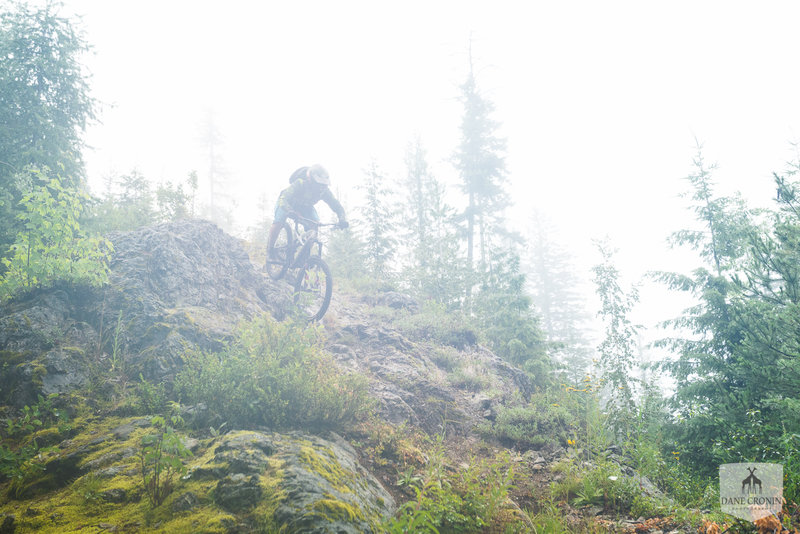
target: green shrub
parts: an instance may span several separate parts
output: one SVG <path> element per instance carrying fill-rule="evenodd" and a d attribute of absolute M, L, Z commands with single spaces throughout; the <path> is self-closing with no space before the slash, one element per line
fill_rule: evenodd
<path fill-rule="evenodd" d="M 168 400 L 164 383 L 154 384 L 148 381 L 140 374 L 140 382 L 135 386 L 136 398 L 134 402 L 138 414 L 145 415 L 161 414 L 167 412 Z"/>
<path fill-rule="evenodd" d="M 0 278 L 0 297 L 7 298 L 24 290 L 50 286 L 60 281 L 97 286 L 107 283 L 108 263 L 113 247 L 109 241 L 100 237 L 89 237 L 80 227 L 79 220 L 89 199 L 87 194 L 63 186 L 59 177 L 50 177 L 47 171 L 29 168 L 25 180 L 34 184 L 19 203 L 23 208 L 17 216 L 22 229 L 17 235 L 6 256 L 2 260 L 4 273 Z"/>
<path fill-rule="evenodd" d="M 27 482 L 43 474 L 49 454 L 58 450 L 57 446 L 43 446 L 54 438 L 59 442 L 71 428 L 66 409 L 56 407 L 58 394 L 52 394 L 46 397 L 39 395 L 37 403 L 23 408 L 17 416 L 5 418 L 5 427 L 0 434 L 0 479 L 10 479 L 9 496 L 16 498 L 22 495 Z M 52 435 L 42 437 L 44 432 Z"/>
<path fill-rule="evenodd" d="M 419 509 L 416 502 L 411 501 L 404 504 L 397 512 L 394 517 L 389 518 L 383 525 L 386 532 L 390 534 L 406 534 L 410 533 L 423 534 L 439 534 L 439 530 L 435 526 L 432 516 L 428 511 Z"/>
<path fill-rule="evenodd" d="M 450 383 L 457 388 L 473 392 L 481 391 L 488 388 L 490 384 L 489 378 L 485 375 L 477 374 L 474 369 L 457 369 L 449 378 Z"/>
<path fill-rule="evenodd" d="M 563 479 L 550 485 L 553 499 L 568 501 L 575 507 L 602 506 L 604 510 L 623 513 L 631 510 L 637 497 L 636 507 L 639 511 L 654 510 L 656 506 L 652 500 L 642 494 L 636 483 L 630 477 L 623 475 L 619 465 L 606 459 L 601 455 L 596 457 L 589 463 L 581 460 L 575 455 L 569 455 L 555 468 L 565 474 Z"/>
<path fill-rule="evenodd" d="M 260 427 L 321 429 L 339 427 L 364 414 L 369 407 L 367 379 L 362 375 L 340 371 L 333 359 L 321 350 L 319 330 L 298 324 L 280 323 L 267 316 L 262 316 L 240 326 L 236 340 L 220 353 L 206 353 L 192 352 L 184 355 L 184 368 L 175 379 L 175 391 L 183 403 L 203 403 L 231 426 L 246 428 Z"/>
<path fill-rule="evenodd" d="M 718 502 L 718 497 L 710 500 L 703 496 L 710 481 L 693 473 L 685 466 L 680 464 L 680 456 L 677 451 L 665 453 L 652 438 L 641 438 L 625 444 L 625 451 L 631 457 L 633 466 L 640 474 L 646 477 L 661 490 L 668 494 L 682 504 L 706 508 L 711 507 Z M 718 488 L 717 483 L 713 486 Z"/>
<path fill-rule="evenodd" d="M 70 429 L 69 418 L 66 410 L 55 406 L 59 395 L 54 393 L 44 398 L 41 394 L 37 396 L 37 403 L 29 406 L 24 406 L 18 416 L 5 418 L 5 434 L 9 437 L 19 437 L 30 433 L 40 428 L 57 427 L 59 432 L 64 432 Z"/>
<path fill-rule="evenodd" d="M 539 511 L 531 516 L 534 524 L 534 531 L 549 534 L 572 534 L 575 530 L 571 528 L 566 517 L 556 504 L 550 501 L 546 501 L 539 504 Z"/>
<path fill-rule="evenodd" d="M 18 497 L 24 486 L 25 481 L 42 474 L 45 470 L 45 457 L 50 453 L 58 450 L 57 446 L 41 447 L 35 439 L 15 448 L 11 448 L 0 442 L 0 479 L 8 479 L 12 481 L 9 494 L 13 497 Z"/>
<path fill-rule="evenodd" d="M 435 347 L 428 356 L 435 365 L 446 372 L 452 372 L 460 367 L 461 363 L 458 351 L 452 347 L 444 347 Z"/>
<path fill-rule="evenodd" d="M 432 301 L 425 301 L 418 313 L 409 313 L 402 316 L 397 320 L 397 326 L 404 334 L 412 338 L 432 341 L 461 350 L 478 343 L 478 336 L 469 319 L 456 312 L 448 312 L 444 306 Z"/>
<path fill-rule="evenodd" d="M 183 463 L 183 459 L 191 456 L 191 452 L 187 449 L 179 435 L 175 432 L 174 427 L 183 424 L 182 420 L 178 415 L 167 418 L 160 416 L 153 416 L 150 421 L 156 431 L 142 437 L 139 455 L 143 487 L 152 507 L 158 507 L 173 490 L 175 477 L 184 474 L 187 470 Z"/>
<path fill-rule="evenodd" d="M 502 441 L 521 450 L 534 449 L 539 449 L 548 444 L 566 444 L 570 434 L 574 431 L 576 421 L 573 415 L 564 407 L 556 403 L 552 403 L 546 394 L 532 395 L 529 405 L 509 407 L 502 406 L 498 407 L 497 417 L 492 427 L 482 427 L 482 433 L 493 435 Z"/>
<path fill-rule="evenodd" d="M 514 475 L 509 456 L 505 454 L 493 459 L 471 459 L 467 467 L 455 475 L 453 470 L 447 465 L 444 446 L 440 438 L 428 452 L 428 458 L 422 473 L 413 482 L 416 498 L 402 506 L 397 515 L 384 525 L 389 532 L 428 532 L 451 533 L 482 532 L 494 526 L 501 508 L 506 502 L 513 483 Z"/>

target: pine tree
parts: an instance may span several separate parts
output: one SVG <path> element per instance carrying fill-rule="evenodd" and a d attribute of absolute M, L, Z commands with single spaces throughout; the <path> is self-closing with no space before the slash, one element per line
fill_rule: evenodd
<path fill-rule="evenodd" d="M 528 240 L 529 246 L 523 270 L 527 277 L 535 309 L 539 313 L 542 327 L 547 337 L 549 348 L 554 360 L 559 363 L 566 378 L 574 383 L 584 379 L 589 369 L 592 350 L 584 334 L 588 327 L 589 319 L 580 289 L 582 284 L 574 269 L 570 255 L 558 241 L 552 237 L 556 235 L 556 229 L 539 213 L 535 211 L 530 220 Z"/>
<path fill-rule="evenodd" d="M 129 173 L 118 177 L 109 178 L 106 182 L 106 190 L 101 200 L 95 204 L 92 217 L 89 221 L 90 227 L 99 232 L 116 231 L 125 231 L 156 223 L 185 219 L 191 216 L 193 197 L 196 186 L 196 176 L 193 172 L 188 175 L 186 182 L 175 185 L 169 181 L 162 183 L 153 192 L 150 181 L 136 169 Z M 188 193 L 184 187 L 188 187 Z"/>
<path fill-rule="evenodd" d="M 42 171 L 57 174 L 64 187 L 78 189 L 84 186 L 84 169 L 81 153 L 83 145 L 82 135 L 88 123 L 95 118 L 97 103 L 90 95 L 85 71 L 79 59 L 90 48 L 71 21 L 58 15 L 58 4 L 49 2 L 38 9 L 16 1 L 0 10 L 0 130 L 0 254 L 4 254 L 20 229 L 18 215 L 24 212 L 18 204 L 30 185 L 17 183 L 17 177 L 29 176 L 25 169 L 32 166 Z"/>
<path fill-rule="evenodd" d="M 334 277 L 346 279 L 352 281 L 359 281 L 365 278 L 368 274 L 364 242 L 360 240 L 352 228 L 332 233 L 326 244 L 326 262 L 329 264 Z"/>
<path fill-rule="evenodd" d="M 490 347 L 499 355 L 529 372 L 538 386 L 547 386 L 551 380 L 550 372 L 551 368 L 550 361 L 546 354 L 544 336 L 540 328 L 538 318 L 533 311 L 531 299 L 525 292 L 526 278 L 521 272 L 519 255 L 512 249 L 496 251 L 491 263 L 492 267 L 484 278 L 476 296 L 474 310 L 479 326 L 489 342 Z"/>
<path fill-rule="evenodd" d="M 229 190 L 231 185 L 222 154 L 222 149 L 224 138 L 214 118 L 213 113 L 209 111 L 204 120 L 199 141 L 207 153 L 208 172 L 207 176 L 208 190 L 208 204 L 204 206 L 206 217 L 217 224 L 226 231 L 231 232 L 234 223 L 233 210 L 235 206 L 235 201 Z"/>
<path fill-rule="evenodd" d="M 461 87 L 461 99 L 464 106 L 461 127 L 461 141 L 454 156 L 454 164 L 460 175 L 462 191 L 468 200 L 460 218 L 465 224 L 466 255 L 465 302 L 468 313 L 474 314 L 493 348 L 505 357 L 527 368 L 542 384 L 549 379 L 548 361 L 544 355 L 544 342 L 537 318 L 533 312 L 529 296 L 525 294 L 525 277 L 520 271 L 518 254 L 515 249 L 518 238 L 505 227 L 504 210 L 511 203 L 505 189 L 507 174 L 504 157 L 506 142 L 496 134 L 500 125 L 491 117 L 495 106 L 479 92 L 474 74 L 470 52 L 470 69 L 466 81 Z M 479 288 L 477 297 L 473 303 L 473 287 Z M 475 263 L 476 236 L 478 249 L 477 270 Z"/>
<path fill-rule="evenodd" d="M 461 178 L 461 188 L 467 199 L 467 205 L 462 214 L 466 227 L 467 268 L 472 271 L 475 267 L 474 262 L 476 232 L 478 239 L 478 276 L 487 271 L 493 236 L 500 236 L 504 234 L 503 210 L 509 205 L 508 195 L 504 188 L 506 177 L 504 154 L 506 142 L 497 135 L 498 123 L 491 118 L 494 107 L 493 103 L 482 96 L 478 90 L 470 55 L 470 70 L 466 81 L 461 87 L 464 110 L 461 127 L 461 142 L 454 156 L 454 162 Z M 468 285 L 467 294 L 472 291 Z"/>
<path fill-rule="evenodd" d="M 601 305 L 599 316 L 604 321 L 605 335 L 598 349 L 600 361 L 601 379 L 604 385 L 609 422 L 617 437 L 624 438 L 628 436 L 635 406 L 634 401 L 634 374 L 637 357 L 638 327 L 631 322 L 630 315 L 634 305 L 638 302 L 638 292 L 635 287 L 625 291 L 620 284 L 620 274 L 613 262 L 613 252 L 607 243 L 601 242 L 597 245 L 603 261 L 593 268 L 594 280 Z"/>
<path fill-rule="evenodd" d="M 389 268 L 396 248 L 396 239 L 393 234 L 395 214 L 390 207 L 389 199 L 392 193 L 386 184 L 386 180 L 375 161 L 372 161 L 365 170 L 365 182 L 361 187 L 365 194 L 365 204 L 360 210 L 366 227 L 364 239 L 367 266 L 375 278 L 386 280 L 392 275 Z"/>
<path fill-rule="evenodd" d="M 748 426 L 748 410 L 754 407 L 753 399 L 762 396 L 755 391 L 762 387 L 751 382 L 753 365 L 764 360 L 765 353 L 750 353 L 745 344 L 748 328 L 763 328 L 754 324 L 747 317 L 754 309 L 747 294 L 749 282 L 742 278 L 749 259 L 758 263 L 764 260 L 752 256 L 751 237 L 762 232 L 753 225 L 748 211 L 739 197 L 717 197 L 714 191 L 713 166 L 706 166 L 699 143 L 693 161 L 694 171 L 687 177 L 690 187 L 691 209 L 695 213 L 698 227 L 673 233 L 672 242 L 677 245 L 685 245 L 697 251 L 703 264 L 690 274 L 660 273 L 657 277 L 674 289 L 689 292 L 698 302 L 672 324 L 680 330 L 692 332 L 693 336 L 666 340 L 660 344 L 671 347 L 678 355 L 677 359 L 662 364 L 676 379 L 676 391 L 672 399 L 673 411 L 679 415 L 681 422 L 672 428 L 672 437 L 681 448 L 686 462 L 707 470 L 709 466 L 734 460 L 723 448 L 741 441 L 735 434 Z"/>
<path fill-rule="evenodd" d="M 406 157 L 405 199 L 402 206 L 405 219 L 403 240 L 409 252 L 409 260 L 404 270 L 404 281 L 419 298 L 432 299 L 451 310 L 460 307 L 465 280 L 465 273 L 459 248 L 458 229 L 454 222 L 456 215 L 455 210 L 445 202 L 445 186 L 431 172 L 420 139 L 416 138 L 408 147 Z"/>
<path fill-rule="evenodd" d="M 405 160 L 407 174 L 404 184 L 406 192 L 403 208 L 404 214 L 404 219 L 408 221 L 404 234 L 407 247 L 410 251 L 411 262 L 407 269 L 407 278 L 411 281 L 412 289 L 419 290 L 419 280 L 415 273 L 424 273 L 428 271 L 431 258 L 431 238 L 432 210 L 431 203 L 436 200 L 431 196 L 436 194 L 438 185 L 430 173 L 425 151 L 418 136 L 407 148 Z"/>

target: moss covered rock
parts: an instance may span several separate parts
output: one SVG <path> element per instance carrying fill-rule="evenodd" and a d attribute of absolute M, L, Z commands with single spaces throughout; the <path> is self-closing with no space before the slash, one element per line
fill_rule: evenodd
<path fill-rule="evenodd" d="M 212 493 L 213 501 L 223 509 L 235 513 L 244 513 L 257 522 L 262 521 L 283 532 L 312 533 L 349 533 L 380 532 L 379 523 L 395 510 L 394 500 L 375 478 L 357 462 L 355 451 L 338 436 L 331 434 L 329 439 L 297 433 L 283 434 L 247 431 L 229 433 L 217 439 L 212 452 L 192 467 L 188 479 L 198 481 L 216 481 Z"/>

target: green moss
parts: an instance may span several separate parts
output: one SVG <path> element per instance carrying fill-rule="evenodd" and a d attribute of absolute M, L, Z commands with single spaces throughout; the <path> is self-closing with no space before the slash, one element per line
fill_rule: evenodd
<path fill-rule="evenodd" d="M 275 520 L 275 513 L 278 507 L 287 497 L 286 493 L 281 487 L 284 477 L 283 462 L 274 458 L 270 458 L 268 467 L 263 474 L 259 477 L 261 486 L 263 490 L 263 497 L 253 511 L 253 515 L 259 525 L 261 532 L 280 532 L 280 527 Z"/>
<path fill-rule="evenodd" d="M 347 482 L 352 480 L 352 475 L 343 469 L 337 460 L 334 454 L 331 450 L 326 448 L 322 449 L 326 457 L 324 457 L 313 448 L 307 445 L 303 445 L 300 449 L 299 458 L 305 464 L 314 472 L 318 474 L 331 484 L 336 490 L 345 493 L 353 493 Z"/>
<path fill-rule="evenodd" d="M 159 533 L 178 534 L 203 532 L 209 534 L 223 533 L 230 532 L 232 527 L 238 523 L 236 517 L 215 507 L 209 506 L 205 506 L 200 508 L 196 508 L 162 525 L 162 527 L 153 531 Z"/>
<path fill-rule="evenodd" d="M 32 356 L 29 352 L 24 353 L 6 350 L 2 350 L 0 353 L 0 363 L 4 366 L 16 366 L 22 363 L 26 363 Z"/>
<path fill-rule="evenodd" d="M 33 362 L 32 382 L 35 386 L 40 387 L 43 385 L 43 377 L 47 375 L 47 370 L 45 366 L 39 362 Z"/>
<path fill-rule="evenodd" d="M 30 461 L 42 466 L 47 465 L 46 470 L 36 469 L 31 462 L 21 478 L 16 478 L 6 485 L 5 494 L 7 498 L 24 500 L 50 492 L 57 491 L 77 477 L 85 466 L 94 461 L 108 458 L 107 462 L 100 462 L 95 468 L 105 467 L 115 462 L 132 463 L 136 458 L 122 458 L 124 449 L 138 446 L 137 438 L 143 433 L 145 429 L 138 429 L 131 434 L 126 441 L 119 441 L 109 436 L 110 430 L 132 419 L 109 418 L 101 420 L 94 418 L 80 418 L 71 423 L 75 436 L 59 449 L 39 453 L 35 459 Z M 57 428 L 47 428 L 39 431 L 31 437 L 40 447 L 59 441 L 61 437 Z"/>
<path fill-rule="evenodd" d="M 309 514 L 314 516 L 321 517 L 331 522 L 345 522 L 366 521 L 366 518 L 360 509 L 352 504 L 336 499 L 327 494 L 325 498 L 321 499 L 313 503 L 312 510 Z"/>
<path fill-rule="evenodd" d="M 64 439 L 64 436 L 57 426 L 54 426 L 39 430 L 32 434 L 31 439 L 35 441 L 40 447 L 44 447 L 56 444 Z"/>
<path fill-rule="evenodd" d="M 87 455 L 79 464 L 83 467 L 89 465 L 95 465 L 97 469 L 121 464 L 127 464 L 132 462 L 135 457 L 123 457 L 128 449 L 132 448 L 138 451 L 141 442 L 141 438 L 146 434 L 152 432 L 151 427 L 141 427 L 133 430 L 125 441 L 120 441 L 113 438 L 110 438 L 98 445 L 97 449 Z M 95 436 L 92 441 L 98 440 L 101 437 Z"/>
<path fill-rule="evenodd" d="M 98 532 L 100 524 L 113 525 L 120 531 L 131 531 L 179 534 L 200 532 L 209 533 L 227 532 L 240 521 L 214 505 L 209 495 L 217 480 L 178 480 L 174 491 L 161 506 L 153 510 L 144 495 L 137 455 L 125 457 L 119 453 L 129 448 L 138 449 L 141 436 L 148 431 L 147 427 L 137 428 L 123 441 L 112 437 L 102 441 L 115 428 L 137 418 L 84 418 L 74 422 L 80 431 L 59 454 L 68 455 L 88 446 L 93 449 L 81 462 L 82 466 L 94 461 L 97 469 L 113 466 L 127 466 L 112 476 L 102 477 L 95 470 L 72 481 L 70 485 L 39 496 L 36 500 L 10 501 L 0 504 L 0 513 L 15 514 L 16 534 L 38 533 L 51 534 L 66 532 Z M 191 492 L 197 497 L 199 505 L 185 512 L 175 512 L 171 505 L 185 492 Z M 110 490 L 123 490 L 125 494 L 124 503 L 107 502 L 103 495 Z M 213 451 L 207 446 L 202 457 L 206 462 L 213 459 Z M 275 474 L 269 484 L 277 484 Z"/>

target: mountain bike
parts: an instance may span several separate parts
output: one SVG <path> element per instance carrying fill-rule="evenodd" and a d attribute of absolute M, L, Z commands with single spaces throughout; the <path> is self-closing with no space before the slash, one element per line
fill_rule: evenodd
<path fill-rule="evenodd" d="M 282 226 L 271 249 L 267 250 L 266 270 L 271 279 L 278 280 L 285 277 L 294 288 L 294 302 L 304 317 L 310 321 L 320 320 L 326 312 L 331 301 L 333 280 L 329 267 L 322 258 L 322 243 L 319 237 L 319 228 L 328 226 L 339 227 L 338 223 L 322 223 L 304 218 L 296 214 L 290 214 Z"/>

